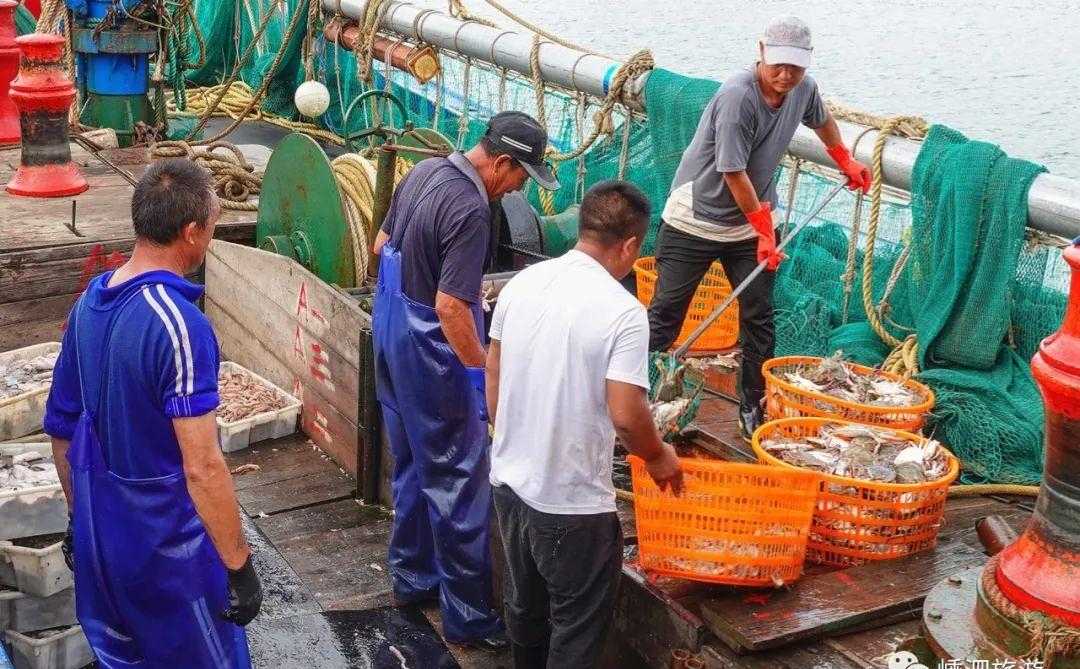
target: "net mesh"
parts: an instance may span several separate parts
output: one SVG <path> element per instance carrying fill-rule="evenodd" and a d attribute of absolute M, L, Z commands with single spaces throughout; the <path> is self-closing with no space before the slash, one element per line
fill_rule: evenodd
<path fill-rule="evenodd" d="M 889 193 L 883 202 L 873 256 L 872 301 L 876 310 L 906 243 L 911 253 L 889 294 L 884 324 L 896 338 L 918 334 L 922 381 L 933 387 L 938 401 L 928 428 L 963 460 L 966 481 L 1034 482 L 1042 470 L 1042 406 L 1027 363 L 1042 339 L 1057 328 L 1065 311 L 1067 271 L 1057 248 L 1024 241 L 1027 188 L 1039 167 L 1005 157 L 998 149 L 936 126 L 923 144 L 910 203 L 903 193 Z M 868 205 L 861 208 L 858 234 L 853 234 L 854 197 L 836 197 L 793 241 L 775 282 L 776 355 L 828 355 L 839 349 L 858 363 L 879 365 L 890 351 L 869 325 L 861 297 Z M 674 172 L 718 83 L 657 69 L 647 78 L 645 115 L 633 115 L 618 107 L 610 129 L 582 157 L 555 165 L 563 189 L 544 194 L 531 184 L 527 195 L 541 213 L 557 213 L 580 201 L 583 191 L 598 181 L 622 175 L 642 188 L 653 204 L 652 224 L 642 253 L 650 256 Z M 355 110 L 345 128 L 345 112 L 352 100 L 371 87 L 391 90 L 403 102 L 415 126 L 436 128 L 461 149 L 472 145 L 481 137 L 486 119 L 502 109 L 517 109 L 539 116 L 535 84 L 527 78 L 441 52 L 442 76 L 425 84 L 376 62 L 371 86 L 358 79 L 355 54 L 318 38 L 315 51 L 316 76 L 331 92 L 331 108 L 319 121 L 339 135 L 373 125 L 370 107 Z M 206 66 L 188 73 L 193 84 L 218 84 L 251 39 L 267 10 L 275 13 L 253 61 L 242 69 L 242 79 L 257 89 L 282 41 L 290 13 L 303 5 L 297 0 L 195 1 L 209 48 Z M 574 148 L 592 129 L 601 101 L 548 87 L 543 92 L 545 118 L 552 144 L 559 152 Z M 777 171 L 781 206 L 791 197 L 791 211 L 779 211 L 792 224 L 808 213 L 834 184 L 828 171 L 812 172 L 787 164 Z M 261 108 L 284 116 L 295 116 L 291 94 L 304 77 L 299 49 L 305 29 L 302 19 Z"/>

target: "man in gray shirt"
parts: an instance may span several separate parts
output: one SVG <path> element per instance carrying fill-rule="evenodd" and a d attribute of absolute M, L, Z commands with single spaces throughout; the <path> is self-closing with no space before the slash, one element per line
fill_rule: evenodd
<path fill-rule="evenodd" d="M 816 82 L 806 74 L 812 51 L 809 28 L 798 17 L 780 17 L 769 24 L 759 45 L 760 62 L 726 80 L 704 111 L 691 143 L 682 157 L 663 214 L 656 255 L 658 286 L 649 310 L 650 350 L 667 350 L 675 341 L 693 294 L 712 263 L 719 259 L 732 286 L 740 284 L 760 262 L 767 262 L 767 269 L 738 297 L 743 360 L 740 375 L 740 429 L 747 439 L 761 422 L 764 384 L 760 365 L 774 354 L 772 287 L 776 269 L 783 256 L 777 252 L 773 216 L 777 202 L 775 172 L 800 122 L 814 130 L 852 188 L 868 192 L 871 172 L 853 158 L 843 144 L 839 129 L 820 96 Z"/>

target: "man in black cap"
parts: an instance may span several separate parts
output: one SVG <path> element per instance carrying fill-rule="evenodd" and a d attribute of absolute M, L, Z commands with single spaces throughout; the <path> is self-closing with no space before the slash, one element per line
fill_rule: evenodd
<path fill-rule="evenodd" d="M 490 202 L 522 187 L 530 176 L 548 190 L 559 186 L 543 158 L 548 139 L 544 128 L 524 112 L 504 112 L 492 117 L 479 144 L 467 152 L 421 161 L 397 188 L 373 250 L 381 256 L 373 317 L 377 393 L 394 462 L 392 491 L 395 514 L 389 552 L 395 599 L 400 604 L 438 598 L 447 641 L 496 650 L 508 645 L 502 624 L 491 605 L 491 572 L 488 535 L 491 504 L 485 383 L 486 352 L 480 291 L 490 235 Z"/>

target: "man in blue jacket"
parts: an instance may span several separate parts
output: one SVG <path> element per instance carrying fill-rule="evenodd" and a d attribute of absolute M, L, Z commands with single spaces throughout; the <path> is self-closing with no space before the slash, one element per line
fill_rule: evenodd
<path fill-rule="evenodd" d="M 131 203 L 136 242 L 131 259 L 118 269 L 95 278 L 71 311 L 47 404 L 43 430 L 52 437 L 54 456 L 72 516 L 64 553 L 74 571 L 77 617 L 101 667 L 250 667 L 244 626 L 254 618 L 261 605 L 261 589 L 243 533 L 231 478 L 218 445 L 215 411 L 218 405 L 218 345 L 211 325 L 195 304 L 203 289 L 182 278 L 202 263 L 221 210 L 206 172 L 189 160 L 167 160 L 154 163 L 137 184 Z"/>

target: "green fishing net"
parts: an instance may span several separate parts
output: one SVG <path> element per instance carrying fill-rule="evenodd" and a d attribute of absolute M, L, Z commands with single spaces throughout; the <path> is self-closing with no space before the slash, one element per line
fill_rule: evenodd
<path fill-rule="evenodd" d="M 203 38 L 205 53 L 203 64 L 199 68 L 186 70 L 186 78 L 193 85 L 206 86 L 220 83 L 230 73 L 237 55 L 236 49 L 238 36 L 234 30 L 237 9 L 244 3 L 239 0 L 195 0 L 194 4 L 198 26 Z M 200 42 L 193 31 L 188 34 L 188 45 L 192 54 L 199 55 Z"/>
<path fill-rule="evenodd" d="M 15 7 L 14 15 L 14 19 L 16 30 L 16 34 L 19 36 L 30 34 L 34 32 L 36 28 L 36 20 L 33 14 L 23 5 L 21 4 Z"/>
<path fill-rule="evenodd" d="M 965 481 L 1037 482 L 1042 474 L 1042 401 L 1027 365 L 1039 342 L 1061 324 L 1066 300 L 1062 288 L 1066 274 L 1057 249 L 1024 243 L 1028 188 L 1042 167 L 1005 156 L 995 145 L 971 141 L 951 129 L 934 125 L 924 142 L 913 173 L 911 206 L 898 202 L 885 204 L 873 262 L 873 303 L 876 309 L 907 239 L 911 253 L 888 299 L 886 326 L 900 340 L 913 331 L 919 338 L 920 380 L 935 390 L 936 404 L 927 429 L 952 449 L 963 463 Z M 862 364 L 879 365 L 890 351 L 869 326 L 861 297 L 865 239 L 857 241 L 852 281 L 845 281 L 853 210 L 850 206 L 846 215 L 807 228 L 795 240 L 777 278 L 775 296 L 778 355 L 799 354 L 826 355 L 840 349 Z M 819 177 L 801 175 L 793 217 L 806 210 L 831 184 Z"/>

